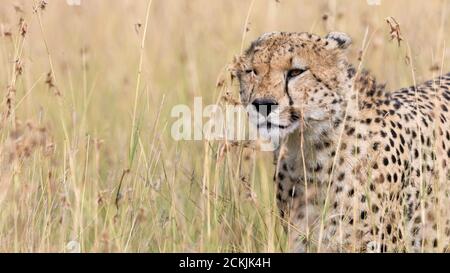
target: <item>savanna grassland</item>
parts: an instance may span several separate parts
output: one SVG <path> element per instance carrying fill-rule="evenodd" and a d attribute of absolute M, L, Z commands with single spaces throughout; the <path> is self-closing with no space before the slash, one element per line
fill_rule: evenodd
<path fill-rule="evenodd" d="M 239 143 L 220 141 L 175 141 L 171 135 L 171 107 L 180 104 L 192 105 L 194 96 L 202 96 L 204 104 L 216 103 L 223 95 L 237 97 L 237 83 L 230 80 L 226 65 L 252 40 L 267 31 L 308 31 L 323 35 L 331 31 L 344 31 L 354 38 L 349 58 L 355 63 L 359 61 L 391 89 L 408 86 L 450 70 L 450 19 L 450 1 L 442 0 L 421 1 L 415 0 L 381 1 L 381 5 L 369 5 L 367 0 L 247 0 L 243 1 L 173 0 L 81 0 L 80 6 L 71 6 L 64 0 L 33 1 L 3 0 L 0 7 L 0 252 L 176 252 L 281 252 L 289 249 L 276 206 L 272 177 L 274 169 L 272 153 L 258 152 Z"/>

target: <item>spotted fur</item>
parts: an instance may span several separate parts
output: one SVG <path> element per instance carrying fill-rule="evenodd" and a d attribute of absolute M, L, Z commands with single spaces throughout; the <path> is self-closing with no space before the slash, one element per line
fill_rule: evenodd
<path fill-rule="evenodd" d="M 449 214 L 450 112 L 450 73 L 419 85 L 390 92 L 381 85 L 366 71 L 357 71 L 346 59 L 346 49 L 352 40 L 344 33 L 332 33 L 323 38 L 310 33 L 288 33 L 276 32 L 263 35 L 253 43 L 244 54 L 236 59 L 232 66 L 232 73 L 239 79 L 241 99 L 246 106 L 259 98 L 274 100 L 277 105 L 275 121 L 271 121 L 272 113 L 266 118 L 275 126 L 280 126 L 283 143 L 275 152 L 277 196 L 277 201 L 280 212 L 285 221 L 293 251 L 338 251 L 447 251 L 450 235 Z"/>

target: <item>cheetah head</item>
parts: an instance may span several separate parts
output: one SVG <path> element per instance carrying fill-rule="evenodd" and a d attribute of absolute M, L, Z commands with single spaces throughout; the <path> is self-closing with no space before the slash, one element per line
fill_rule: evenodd
<path fill-rule="evenodd" d="M 342 111 L 341 102 L 345 100 L 346 92 L 349 86 L 349 71 L 345 51 L 351 43 L 351 38 L 343 33 L 331 32 L 323 38 L 309 33 L 295 33 L 275 32 L 265 34 L 260 37 L 240 56 L 235 58 L 230 70 L 232 74 L 239 80 L 241 101 L 246 108 L 251 122 L 268 137 L 275 137 L 282 138 L 297 129 L 302 124 L 313 130 L 319 131 L 332 126 L 333 121 L 337 114 Z"/>

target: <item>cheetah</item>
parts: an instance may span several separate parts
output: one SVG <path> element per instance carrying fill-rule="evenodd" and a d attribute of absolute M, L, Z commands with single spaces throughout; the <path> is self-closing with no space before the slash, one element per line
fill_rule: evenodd
<path fill-rule="evenodd" d="M 450 73 L 419 85 L 390 92 L 364 69 L 357 69 L 348 61 L 347 52 L 352 40 L 346 33 L 332 32 L 324 37 L 309 33 L 274 32 L 265 34 L 252 43 L 248 49 L 234 59 L 230 69 L 232 76 L 238 79 L 240 98 L 243 105 L 247 107 L 250 121 L 259 128 L 263 128 L 269 137 L 280 137 L 281 143 L 274 152 L 276 193 L 277 206 L 289 239 L 289 250 L 296 252 L 443 252 L 449 251 L 450 223 L 449 177 L 450 151 Z"/>

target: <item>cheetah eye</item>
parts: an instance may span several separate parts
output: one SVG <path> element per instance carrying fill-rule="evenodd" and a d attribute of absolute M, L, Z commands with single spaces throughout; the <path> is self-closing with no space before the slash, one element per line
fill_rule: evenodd
<path fill-rule="evenodd" d="M 246 69 L 248 70 L 244 70 L 244 73 L 248 74 L 252 74 L 257 75 L 257 73 L 255 69 Z"/>
<path fill-rule="evenodd" d="M 288 79 L 296 77 L 300 75 L 306 71 L 308 69 L 292 69 L 287 72 L 287 77 Z"/>

